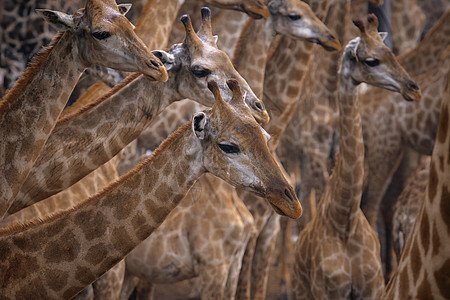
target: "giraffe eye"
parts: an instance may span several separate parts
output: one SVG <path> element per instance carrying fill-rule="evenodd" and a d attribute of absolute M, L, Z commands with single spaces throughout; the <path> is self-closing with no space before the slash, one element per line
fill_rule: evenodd
<path fill-rule="evenodd" d="M 97 31 L 92 34 L 94 37 L 95 38 L 99 40 L 103 40 L 111 36 L 110 32 L 104 31 Z"/>
<path fill-rule="evenodd" d="M 227 143 L 219 143 L 218 145 L 220 149 L 224 152 L 228 154 L 235 154 L 240 153 L 240 151 L 239 147 L 233 144 Z"/>
<path fill-rule="evenodd" d="M 381 62 L 377 59 L 371 58 L 369 58 L 364 61 L 366 65 L 367 64 L 370 67 L 374 67 L 379 65 L 380 63 Z"/>
<path fill-rule="evenodd" d="M 301 19 L 301 16 L 297 14 L 289 14 L 288 16 L 290 20 L 295 21 Z"/>
<path fill-rule="evenodd" d="M 210 73 L 211 75 L 211 71 L 207 69 L 195 68 L 194 69 L 193 67 L 192 72 L 196 77 L 201 78 L 208 76 Z"/>

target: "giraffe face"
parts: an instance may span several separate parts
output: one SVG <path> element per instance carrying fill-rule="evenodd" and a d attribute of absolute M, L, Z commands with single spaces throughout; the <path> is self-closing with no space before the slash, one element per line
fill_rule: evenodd
<path fill-rule="evenodd" d="M 132 5 L 123 5 L 117 6 L 114 1 L 107 3 L 96 0 L 88 0 L 84 9 L 80 9 L 72 15 L 68 15 L 64 13 L 60 12 L 42 9 L 36 11 L 48 22 L 59 30 L 68 32 L 73 35 L 81 58 L 86 67 L 92 66 L 95 62 L 101 62 L 101 65 L 123 71 L 132 72 L 140 72 L 154 80 L 163 81 L 167 81 L 167 72 L 159 60 L 154 56 L 137 36 L 134 31 L 134 27 L 124 15 Z"/>
<path fill-rule="evenodd" d="M 407 73 L 398 62 L 389 48 L 384 45 L 382 38 L 377 31 L 374 19 L 374 16 L 369 16 L 369 27 L 367 31 L 361 21 L 354 21 L 361 30 L 361 36 L 349 42 L 343 54 L 347 59 L 348 63 L 344 68 L 345 70 L 356 84 L 363 82 L 382 88 L 396 92 L 401 93 L 405 100 L 410 101 L 417 100 L 421 100 L 421 92 L 418 86 L 412 81 Z"/>
<path fill-rule="evenodd" d="M 247 83 L 235 69 L 227 55 L 218 49 L 215 40 L 209 30 L 205 33 L 203 22 L 200 29 L 198 35 L 192 31 L 188 31 L 185 39 L 182 44 L 175 44 L 168 53 L 159 50 L 153 51 L 162 61 L 170 74 L 169 84 L 174 90 L 178 91 L 180 98 L 187 98 L 194 99 L 203 105 L 210 106 L 214 105 L 214 98 L 208 89 L 207 82 L 213 80 L 217 82 L 224 99 L 228 101 L 232 98 L 232 92 L 226 87 L 226 81 L 231 78 L 238 81 L 243 91 L 245 103 L 250 109 L 254 118 L 261 123 L 267 123 L 269 119 L 268 114 L 264 107 L 263 103 L 254 93 Z M 189 17 L 185 16 L 184 22 L 187 28 L 192 28 Z"/>
<path fill-rule="evenodd" d="M 317 17 L 306 3 L 298 0 L 273 0 L 268 5 L 271 19 L 276 33 L 288 36 L 297 39 L 303 39 L 320 45 L 325 49 L 329 51 L 340 50 L 341 46 L 339 41 L 323 23 Z"/>
<path fill-rule="evenodd" d="M 293 218 L 297 218 L 301 215 L 302 209 L 293 189 L 285 179 L 279 167 L 270 153 L 267 144 L 268 139 L 264 131 L 259 124 L 255 121 L 248 108 L 243 101 L 238 82 L 230 79 L 227 83 L 233 93 L 233 98 L 227 103 L 221 98 L 219 86 L 215 83 L 209 82 L 208 84 L 216 99 L 212 110 L 195 114 L 192 123 L 194 133 L 200 141 L 203 154 L 203 164 L 206 170 L 223 179 L 236 187 L 248 189 L 267 199 L 277 213 Z"/>
<path fill-rule="evenodd" d="M 205 2 L 211 5 L 225 9 L 230 9 L 244 12 L 254 19 L 268 18 L 269 14 L 267 7 L 259 0 L 206 0 Z"/>

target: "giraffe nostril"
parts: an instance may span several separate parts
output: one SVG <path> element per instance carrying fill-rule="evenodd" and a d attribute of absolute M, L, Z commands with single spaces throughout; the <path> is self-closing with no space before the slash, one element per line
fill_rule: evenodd
<path fill-rule="evenodd" d="M 287 189 L 285 189 L 284 193 L 286 196 L 290 201 L 294 201 L 294 198 L 290 191 Z"/>
<path fill-rule="evenodd" d="M 148 62 L 147 60 L 147 65 L 150 67 L 152 67 L 152 65 L 157 68 L 161 67 L 160 66 L 160 62 L 159 64 L 158 62 L 153 60 L 149 60 Z"/>
<path fill-rule="evenodd" d="M 415 91 L 419 90 L 419 88 L 413 81 L 407 80 L 406 83 L 407 88 Z"/>
<path fill-rule="evenodd" d="M 264 109 L 264 107 L 262 103 L 258 102 L 257 103 L 256 101 L 255 106 L 258 110 L 263 111 Z"/>

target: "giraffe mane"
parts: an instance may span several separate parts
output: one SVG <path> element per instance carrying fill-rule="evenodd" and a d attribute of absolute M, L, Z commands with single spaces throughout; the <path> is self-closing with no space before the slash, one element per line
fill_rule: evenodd
<path fill-rule="evenodd" d="M 142 74 L 137 72 L 133 73 L 127 77 L 118 84 L 116 85 L 109 91 L 102 96 L 91 102 L 83 106 L 74 112 L 63 117 L 59 120 L 58 119 L 57 125 L 60 124 L 65 123 L 89 110 L 93 109 L 94 108 L 104 101 L 120 91 L 123 88 Z"/>
<path fill-rule="evenodd" d="M 253 36 L 249 36 L 247 33 L 250 29 L 250 28 L 254 21 L 254 19 L 250 18 L 249 18 L 242 29 L 238 39 L 237 39 L 233 53 L 232 60 L 232 64 L 235 65 L 237 57 L 238 52 L 237 54 L 238 49 L 241 49 L 243 44 L 245 45 L 248 39 L 253 39 Z"/>
<path fill-rule="evenodd" d="M 59 211 L 41 218 L 15 223 L 7 227 L 0 228 L 0 238 L 12 234 L 32 228 L 49 222 L 60 217 L 61 216 L 77 210 L 95 200 L 122 183 L 130 177 L 137 173 L 147 164 L 161 153 L 183 134 L 192 127 L 192 122 L 190 121 L 180 127 L 165 140 L 160 145 L 149 157 L 145 159 L 127 173 L 118 179 L 102 189 L 102 190 L 71 207 L 65 210 Z"/>
<path fill-rule="evenodd" d="M 0 101 L 0 115 L 3 115 L 8 109 L 8 104 L 18 97 L 23 88 L 29 84 L 34 77 L 36 73 L 41 67 L 45 62 L 56 44 L 60 41 L 64 33 L 65 32 L 58 32 L 49 44 L 48 46 L 42 48 L 33 58 L 26 69 L 13 87 L 6 94 Z"/>

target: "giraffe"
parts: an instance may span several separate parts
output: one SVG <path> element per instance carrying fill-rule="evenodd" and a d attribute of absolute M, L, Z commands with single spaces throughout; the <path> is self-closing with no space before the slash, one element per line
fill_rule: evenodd
<path fill-rule="evenodd" d="M 409 235 L 401 255 L 398 267 L 386 288 L 386 299 L 405 299 L 409 298 L 424 299 L 445 299 L 450 297 L 448 285 L 450 276 L 448 267 L 450 259 L 449 226 L 449 220 L 450 210 L 448 204 L 450 200 L 449 184 L 450 180 L 449 159 L 450 136 L 449 132 L 450 100 L 450 77 L 447 73 L 445 92 L 442 103 L 438 131 L 436 141 L 431 159 L 430 174 L 420 211 Z"/>
<path fill-rule="evenodd" d="M 338 97 L 340 134 L 339 141 L 339 153 L 335 167 L 319 203 L 316 214 L 299 235 L 295 249 L 295 262 L 293 276 L 293 288 L 296 299 L 345 299 L 350 298 L 378 299 L 383 295 L 384 285 L 379 250 L 379 245 L 375 232 L 365 218 L 359 206 L 362 192 L 364 167 L 364 147 L 362 133 L 362 127 L 356 88 L 361 82 L 396 91 L 409 101 L 422 99 L 420 91 L 397 61 L 390 50 L 383 44 L 382 39 L 377 30 L 378 20 L 374 15 L 368 15 L 368 25 L 367 30 L 362 20 L 353 20 L 354 24 L 360 29 L 360 36 L 349 42 L 343 52 L 338 72 L 339 84 Z"/>
<path fill-rule="evenodd" d="M 169 52 L 158 50 L 153 52 L 164 64 L 170 75 L 168 81 L 160 84 L 149 80 L 145 77 L 138 74 L 131 75 L 121 84 L 115 87 L 112 92 L 74 114 L 61 119 L 52 133 L 34 167 L 8 214 L 14 213 L 20 209 L 50 196 L 68 187 L 110 159 L 139 135 L 164 108 L 172 102 L 186 98 L 196 99 L 206 105 L 212 103 L 211 95 L 207 93 L 206 80 L 219 81 L 224 97 L 230 99 L 230 92 L 222 85 L 227 78 L 234 78 L 239 81 L 245 94 L 245 101 L 258 121 L 267 123 L 268 115 L 261 100 L 256 97 L 245 81 L 233 67 L 227 56 L 217 48 L 211 32 L 210 13 L 209 8 L 202 8 L 203 21 L 197 35 L 194 31 L 189 16 L 185 15 L 181 19 L 186 29 L 186 37 L 183 43 L 174 45 Z"/>
<path fill-rule="evenodd" d="M 187 195 L 154 233 L 129 254 L 126 259 L 126 275 L 121 298 L 128 298 L 134 286 L 131 281 L 138 278 L 149 286 L 160 283 L 176 282 L 181 280 L 198 277 L 200 294 L 202 299 L 230 299 L 234 298 L 240 266 L 244 250 L 252 229 L 253 218 L 235 192 L 229 188 L 221 188 L 228 183 L 210 175 L 201 177 Z M 138 292 L 137 298 L 150 298 Z M 213 218 L 220 212 L 220 218 Z M 145 291 L 150 292 L 148 287 Z"/>
<path fill-rule="evenodd" d="M 400 254 L 406 239 L 415 221 L 420 209 L 425 193 L 426 187 L 429 177 L 430 157 L 426 157 L 422 162 L 418 169 L 411 176 L 406 186 L 400 195 L 394 207 L 393 218 L 393 223 L 391 237 L 397 260 L 397 262 L 400 258 Z"/>
<path fill-rule="evenodd" d="M 0 153 L 7 163 L 1 169 L 0 186 L 2 197 L 0 201 L 0 215 L 3 216 L 26 178 L 56 123 L 57 119 L 78 79 L 86 67 L 96 63 L 126 71 L 140 71 L 154 80 L 167 81 L 167 72 L 161 63 L 145 46 L 134 33 L 132 25 L 121 13 L 129 9 L 130 5 L 118 7 L 114 1 L 105 1 L 91 0 L 86 2 L 86 7 L 71 15 L 49 10 L 37 10 L 46 20 L 64 32 L 56 36 L 51 46 L 42 52 L 14 86 L 1 101 L 0 111 L 1 117 L 1 127 L 0 136 L 3 142 Z"/>
<path fill-rule="evenodd" d="M 0 230 L 1 266 L 2 271 L 1 284 L 2 293 L 5 298 L 16 298 L 32 296 L 46 298 L 67 298 L 73 296 L 119 261 L 154 231 L 181 200 L 200 175 L 209 172 L 236 186 L 245 187 L 265 197 L 275 205 L 280 212 L 291 217 L 300 217 L 301 207 L 293 192 L 268 150 L 266 138 L 245 104 L 237 80 L 228 80 L 227 85 L 234 92 L 229 104 L 221 98 L 218 84 L 210 80 L 208 85 L 216 100 L 212 110 L 195 114 L 191 122 L 184 125 L 158 148 L 149 159 L 98 194 L 87 199 L 75 207 L 37 222 L 18 224 Z M 47 242 L 46 247 L 35 247 L 44 236 Z M 29 275 L 23 279 L 24 272 Z"/>

